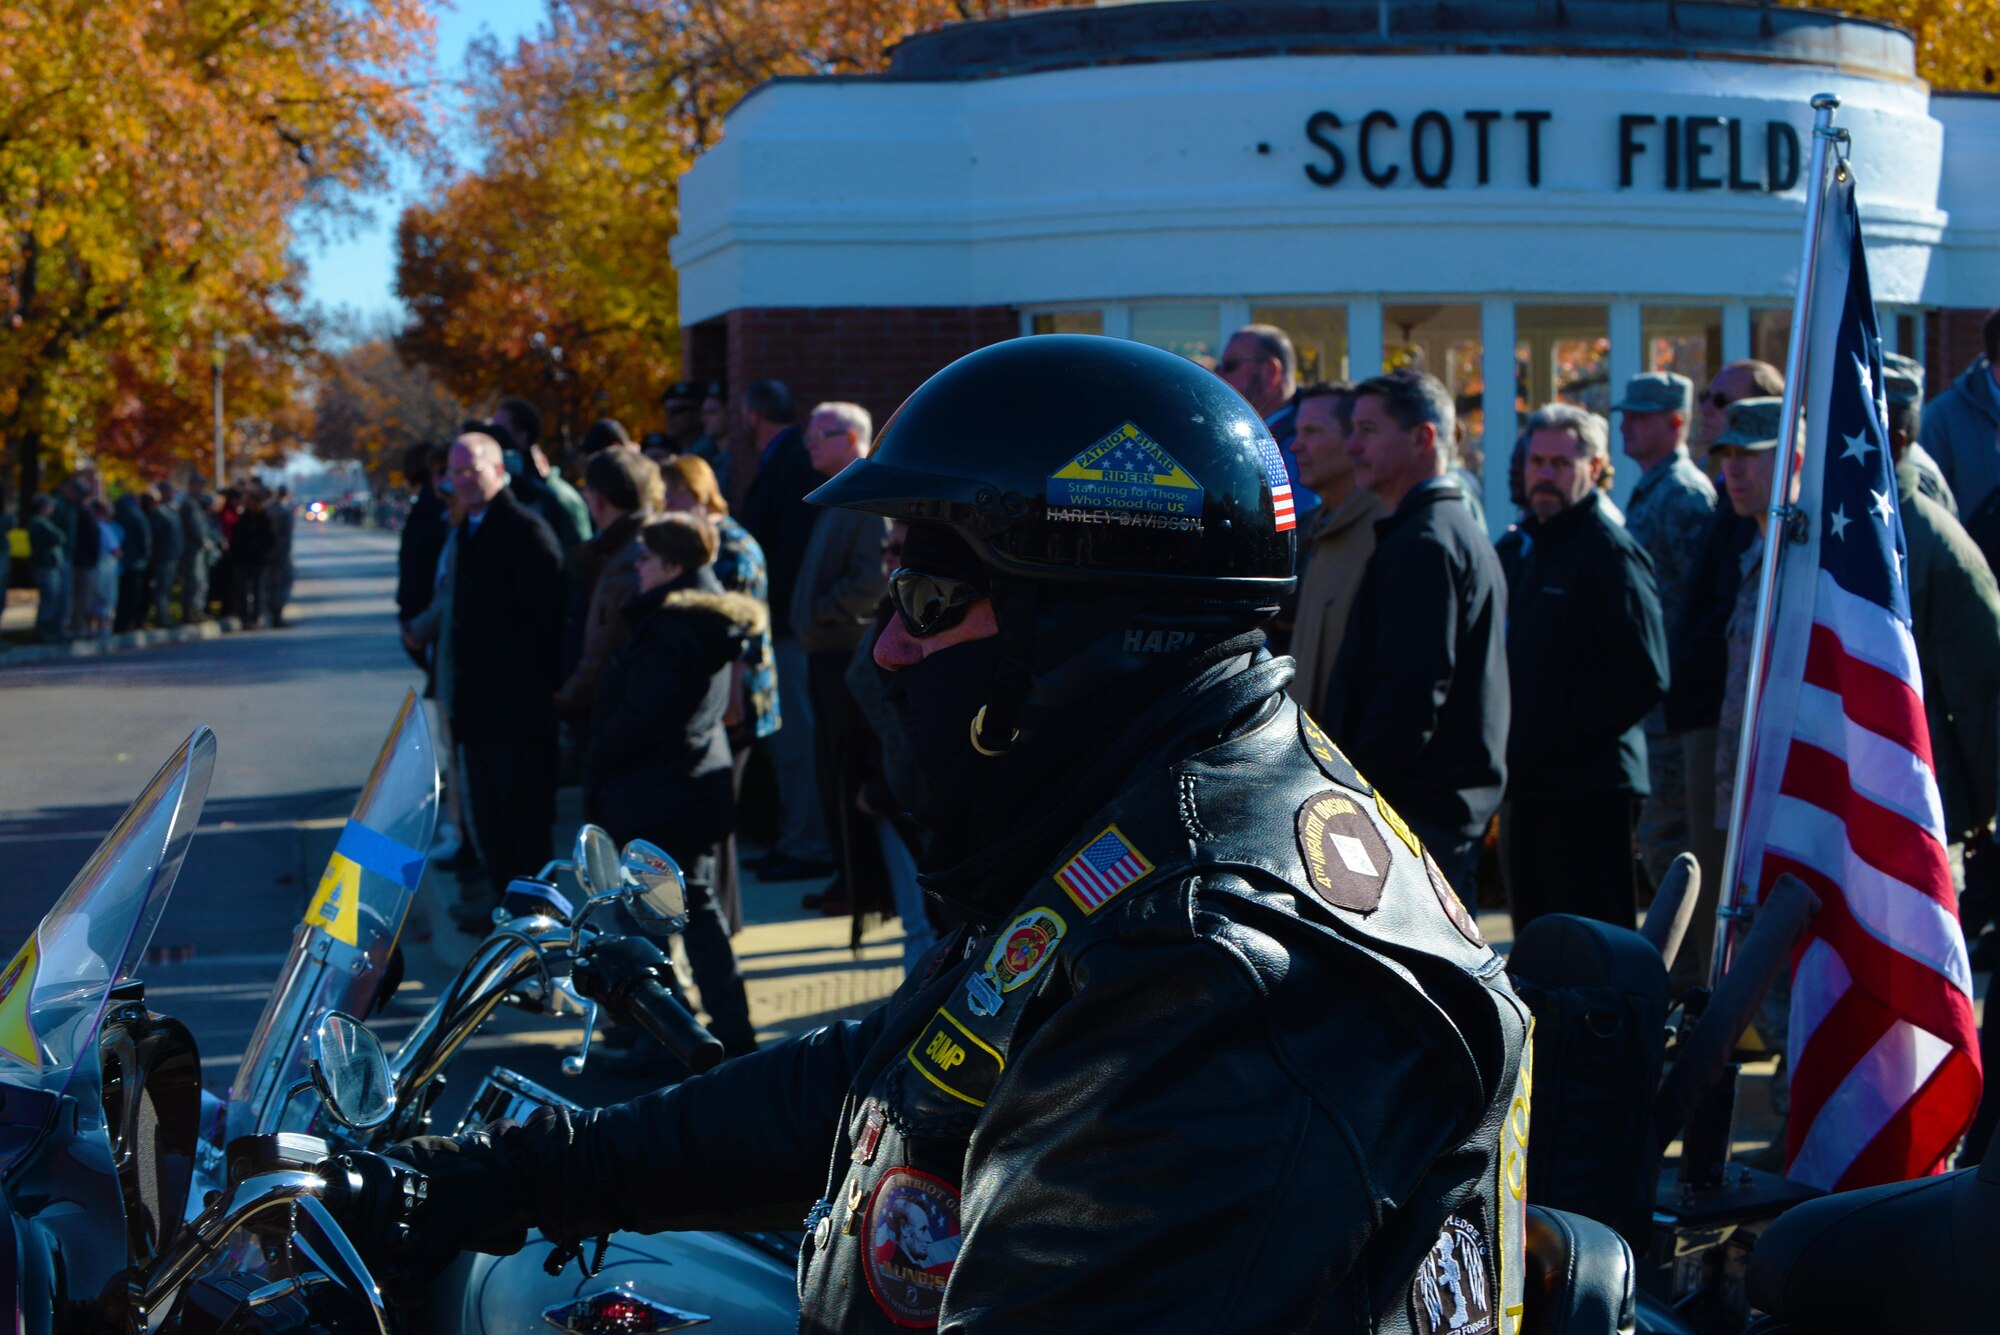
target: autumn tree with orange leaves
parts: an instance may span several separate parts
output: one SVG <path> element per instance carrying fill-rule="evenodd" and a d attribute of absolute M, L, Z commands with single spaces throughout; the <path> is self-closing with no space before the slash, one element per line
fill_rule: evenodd
<path fill-rule="evenodd" d="M 677 283 L 667 248 L 678 227 L 677 178 L 721 134 L 723 116 L 751 88 L 778 75 L 859 73 L 885 68 L 887 49 L 909 33 L 1024 7 L 979 0 L 762 0 L 757 6 L 701 0 L 564 0 L 536 36 L 507 51 L 490 45 L 476 52 L 469 82 L 484 163 L 431 202 L 406 211 L 399 230 L 398 291 L 412 314 L 398 346 L 473 403 L 515 393 L 537 402 L 557 450 L 597 418 L 612 415 L 640 433 L 657 423 L 659 395 L 680 368 Z"/>
<path fill-rule="evenodd" d="M 0 372 L 0 438 L 24 494 L 37 489 L 44 468 L 102 452 L 137 473 L 163 473 L 176 459 L 205 457 L 211 338 L 228 336 L 232 400 L 279 423 L 289 409 L 311 348 L 292 316 L 299 280 L 290 249 L 300 219 L 337 220 L 346 198 L 385 184 L 389 154 L 428 152 L 430 142 L 416 88 L 429 66 L 431 20 L 423 0 L 71 0 L 0 6 Z"/>

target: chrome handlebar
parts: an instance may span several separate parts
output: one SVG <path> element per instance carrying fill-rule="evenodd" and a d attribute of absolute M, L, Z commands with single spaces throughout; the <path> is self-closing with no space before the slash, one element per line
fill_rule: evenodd
<path fill-rule="evenodd" d="M 227 1238 L 260 1217 L 283 1208 L 295 1216 L 285 1232 L 307 1241 L 313 1265 L 364 1298 L 379 1335 L 390 1335 L 387 1311 L 379 1290 L 361 1258 L 319 1199 L 328 1191 L 326 1179 L 314 1172 L 298 1169 L 279 1169 L 253 1175 L 214 1195 L 202 1212 L 182 1228 L 151 1268 L 141 1291 L 134 1295 L 135 1314 L 145 1335 L 155 1335 L 173 1313 L 188 1281 L 216 1255 Z M 260 1290 L 249 1302 L 297 1291 L 301 1282 L 296 1276 Z M 303 1229 L 296 1217 L 302 1211 L 306 1217 Z"/>

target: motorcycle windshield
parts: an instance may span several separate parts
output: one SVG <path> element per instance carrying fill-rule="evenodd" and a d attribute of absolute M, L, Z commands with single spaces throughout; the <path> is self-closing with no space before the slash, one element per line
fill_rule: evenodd
<path fill-rule="evenodd" d="M 287 1091 L 305 1076 L 305 1038 L 319 1018 L 332 1009 L 363 1016 L 371 1012 L 412 899 L 425 869 L 439 797 L 439 773 L 428 720 L 416 693 L 407 694 L 295 933 L 290 953 L 232 1083 L 225 1136 L 303 1128 L 312 1120 L 318 1105 L 310 1099 L 287 1100 Z"/>
<path fill-rule="evenodd" d="M 98 1026 L 113 986 L 132 977 L 164 909 L 198 820 L 213 773 L 216 745 L 212 731 L 198 727 L 133 802 L 0 975 L 0 1083 L 44 1095 L 0 1100 L 0 1168 L 36 1139 L 82 1066 L 95 1078 Z M 99 1115 L 93 1098 L 77 1111 L 82 1120 Z"/>

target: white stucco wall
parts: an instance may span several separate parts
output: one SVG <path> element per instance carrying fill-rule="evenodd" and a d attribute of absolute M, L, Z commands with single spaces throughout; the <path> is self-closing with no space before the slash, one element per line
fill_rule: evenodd
<path fill-rule="evenodd" d="M 1838 122 L 1852 132 L 1878 302 L 1968 305 L 2000 298 L 2000 102 L 1937 98 L 1915 85 L 1749 61 L 1372 54 L 1211 60 L 1068 70 L 940 84 L 850 80 L 779 82 L 753 95 L 730 116 L 724 138 L 683 179 L 681 233 L 674 245 L 684 324 L 741 307 L 1049 303 L 1164 297 L 1513 295 L 1789 301 L 1799 252 L 1802 193 L 1667 190 L 1659 124 L 1636 131 L 1647 144 L 1629 188 L 1619 188 L 1620 114 L 1740 118 L 1746 175 L 1761 174 L 1767 120 L 1788 120 L 1809 152 L 1810 95 L 1830 90 L 1844 99 Z M 1453 127 L 1455 170 L 1444 189 L 1418 185 L 1407 157 L 1410 125 L 1426 109 L 1441 112 Z M 1471 110 L 1543 110 L 1541 187 L 1526 185 L 1526 130 L 1509 119 L 1491 127 L 1491 181 L 1476 184 Z M 1346 176 L 1329 189 L 1309 181 L 1305 167 L 1331 162 L 1306 136 L 1307 119 L 1320 110 L 1339 115 Z M 1381 190 L 1359 177 L 1358 123 L 1376 109 L 1399 121 L 1376 140 L 1399 177 Z"/>

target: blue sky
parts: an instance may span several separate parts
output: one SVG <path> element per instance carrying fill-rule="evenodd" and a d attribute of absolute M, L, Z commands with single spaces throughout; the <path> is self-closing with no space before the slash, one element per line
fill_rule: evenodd
<path fill-rule="evenodd" d="M 298 251 L 308 265 L 307 300 L 330 311 L 343 306 L 365 318 L 390 313 L 400 316 L 402 307 L 393 295 L 395 225 L 403 207 L 422 185 L 416 172 L 403 163 L 394 193 L 362 200 L 374 219 L 331 241 L 301 237 Z M 545 16 L 545 0 L 459 0 L 456 9 L 433 3 L 437 24 L 437 62 L 440 75 L 448 79 L 462 76 L 467 45 L 482 31 L 489 31 L 505 45 L 532 31 Z"/>

